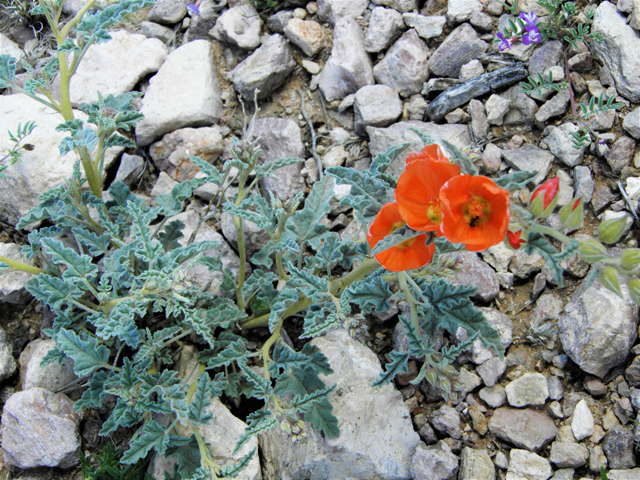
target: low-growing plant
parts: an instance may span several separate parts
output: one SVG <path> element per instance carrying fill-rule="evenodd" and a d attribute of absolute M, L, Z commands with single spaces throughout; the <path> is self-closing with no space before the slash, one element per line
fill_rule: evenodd
<path fill-rule="evenodd" d="M 286 158 L 262 163 L 258 139 L 252 137 L 250 124 L 234 142 L 230 158 L 217 167 L 193 155 L 189 159 L 204 175 L 184 180 L 150 206 L 120 182 L 112 183 L 103 199 L 101 182 L 105 150 L 111 145 L 134 146 L 133 142 L 117 132 L 130 130 L 142 116 L 130 105 L 135 93 L 104 97 L 81 107 L 93 128 L 74 118 L 70 102 L 69 81 L 89 45 L 109 38 L 106 28 L 149 3 L 145 0 L 124 0 L 92 13 L 88 6 L 55 34 L 59 41 L 58 58 L 32 77 L 22 91 L 63 115 L 59 130 L 70 133 L 59 145 L 62 155 L 75 150 L 81 159 L 68 182 L 41 195 L 39 204 L 17 223 L 19 229 L 42 222 L 46 225 L 32 230 L 22 252 L 36 267 L 0 256 L 0 270 L 16 269 L 34 274 L 26 289 L 55 315 L 52 326 L 44 332 L 57 343 L 43 362 L 73 360 L 75 373 L 88 385 L 75 405 L 76 409 L 103 407 L 107 394 L 117 399 L 99 434 L 108 436 L 123 427 L 134 433 L 119 462 L 131 466 L 150 455 L 175 456 L 178 468 L 169 476 L 176 480 L 233 477 L 252 460 L 254 449 L 230 465 L 222 463 L 200 434 L 200 426 L 215 421 L 208 409 L 214 397 L 255 398 L 261 406 L 246 417 L 248 426 L 235 445 L 235 456 L 253 436 L 281 427 L 295 440 L 313 427 L 332 439 L 341 433 L 329 399 L 333 388 L 321 379 L 332 371 L 325 355 L 308 340 L 340 327 L 359 339 L 366 333 L 366 315 L 391 308 L 391 300 L 398 300 L 404 308 L 398 318 L 408 337 L 408 350 L 392 350 L 387 366 L 374 385 L 382 386 L 408 370 L 409 358 L 420 366 L 413 385 L 425 380 L 448 397 L 453 394 L 456 372 L 451 362 L 477 339 L 503 356 L 500 338 L 470 300 L 476 288 L 450 285 L 445 276 L 452 263 L 441 254 L 463 250 L 481 251 L 505 240 L 512 248 L 539 252 L 549 263 L 558 283 L 562 283 L 561 260 L 578 252 L 593 265 L 605 285 L 620 294 L 620 279 L 626 280 L 634 300 L 640 301 L 640 258 L 634 248 L 612 258 L 598 240 L 579 242 L 545 225 L 543 219 L 556 208 L 558 179 L 547 181 L 534 192 L 529 210 L 511 204 L 508 189 L 519 189 L 532 183 L 537 172 L 516 172 L 494 180 L 481 175 L 467 155 L 443 139 L 449 158 L 427 135 L 415 130 L 425 143 L 423 151 L 406 155 L 406 171 L 398 178 L 386 172 L 391 162 L 405 154 L 408 144 L 393 146 L 374 158 L 369 169 L 359 172 L 347 167 L 329 167 L 307 196 L 262 196 L 257 186 L 262 179 L 275 176 L 278 168 L 304 159 Z M 193 241 L 200 226 L 223 212 L 233 217 L 240 266 L 234 273 L 217 253 L 217 241 Z M 350 194 L 341 199 L 367 231 L 367 242 L 341 237 L 326 226 L 336 183 L 351 185 Z M 203 216 L 187 240 L 180 216 L 194 191 L 208 182 L 218 187 Z M 175 356 L 186 343 L 197 349 L 196 375 L 179 376 Z M 246 249 L 245 222 L 252 222 L 263 231 L 268 243 L 249 258 Z M 559 211 L 564 227 L 575 228 L 582 220 L 582 205 L 577 199 Z M 452 334 L 462 327 L 468 332 L 468 340 L 437 349 L 432 341 L 440 329 Z M 0 55 L 0 87 L 15 86 L 15 59 Z M 625 231 L 621 223 L 602 223 L 600 237 L 604 243 L 615 243 Z M 47 20 L 57 25 L 62 1 L 40 2 Z M 301 327 L 299 350 L 283 340 L 283 332 L 291 323 Z M 253 328 L 268 328 L 269 338 L 260 345 L 247 341 Z M 60 101 L 51 94 L 51 81 L 59 72 L 61 79 Z M 559 253 L 549 239 L 565 244 Z"/>
<path fill-rule="evenodd" d="M 153 478 L 147 471 L 149 462 L 147 458 L 142 459 L 135 464 L 124 464 L 120 461 L 124 450 L 115 448 L 112 443 L 107 442 L 104 448 L 99 451 L 91 460 L 80 451 L 80 467 L 85 480 L 153 480 Z"/>

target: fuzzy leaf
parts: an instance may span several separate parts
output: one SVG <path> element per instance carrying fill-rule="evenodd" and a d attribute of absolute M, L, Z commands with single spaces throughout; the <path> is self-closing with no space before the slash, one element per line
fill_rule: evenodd
<path fill-rule="evenodd" d="M 329 283 L 327 279 L 319 277 L 305 270 L 299 270 L 290 263 L 289 262 L 288 267 L 292 279 L 288 282 L 288 286 L 300 288 L 305 295 L 309 296 L 324 295 L 329 291 Z"/>
<path fill-rule="evenodd" d="M 202 241 L 190 244 L 184 247 L 178 247 L 171 251 L 169 255 L 168 268 L 174 268 L 189 260 L 195 256 L 217 248 L 221 245 L 219 241 Z"/>
<path fill-rule="evenodd" d="M 231 215 L 235 216 L 253 223 L 256 224 L 259 229 L 265 229 L 270 221 L 261 214 L 248 210 L 243 206 L 237 207 L 231 202 L 226 202 L 223 206 L 223 210 Z"/>
<path fill-rule="evenodd" d="M 172 412 L 176 413 L 181 422 L 185 424 L 189 413 L 186 397 L 188 386 L 185 381 L 181 379 L 176 371 L 168 370 L 164 370 L 160 373 L 150 374 L 144 374 L 139 376 L 140 386 L 140 396 L 148 400 L 152 394 L 157 394 L 159 403 L 170 408 Z"/>
<path fill-rule="evenodd" d="M 108 362 L 109 358 L 109 349 L 103 345 L 99 345 L 98 340 L 85 334 L 81 336 L 70 330 L 64 329 L 60 329 L 56 337 L 56 345 L 69 357 L 74 360 L 74 372 L 77 376 L 82 377 L 90 375 L 100 368 L 106 367 L 110 367 Z"/>
<path fill-rule="evenodd" d="M 273 161 L 266 162 L 260 165 L 256 165 L 255 170 L 257 176 L 264 176 L 275 177 L 276 175 L 274 171 L 275 170 L 288 165 L 304 162 L 305 160 L 301 158 L 295 157 L 291 157 L 289 158 L 281 158 L 277 160 Z"/>
<path fill-rule="evenodd" d="M 410 229 L 400 229 L 396 234 L 395 232 L 390 235 L 385 236 L 382 240 L 377 243 L 375 247 L 372 251 L 372 255 L 376 255 L 383 252 L 408 240 L 412 239 L 416 237 L 424 234 L 424 232 L 415 231 Z"/>
<path fill-rule="evenodd" d="M 17 60 L 13 57 L 4 53 L 3 55 L 0 55 L 0 89 L 9 88 L 14 84 L 15 80 L 16 66 Z"/>
<path fill-rule="evenodd" d="M 127 404 L 122 398 L 119 398 L 108 419 L 104 423 L 98 435 L 105 436 L 121 427 L 131 427 L 140 421 L 139 416 L 132 407 Z"/>
<path fill-rule="evenodd" d="M 90 128 L 84 128 L 75 132 L 70 137 L 66 137 L 59 143 L 59 151 L 61 156 L 63 156 L 79 147 L 84 147 L 91 151 L 92 151 L 96 148 L 98 141 L 98 137 L 95 131 Z"/>
<path fill-rule="evenodd" d="M 316 304 L 310 306 L 305 317 L 303 328 L 304 330 L 300 338 L 312 338 L 328 332 L 341 326 L 341 322 L 336 313 L 335 306 L 332 302 L 328 302 L 322 307 Z"/>
<path fill-rule="evenodd" d="M 425 147 L 433 144 L 436 143 L 432 137 L 416 127 L 409 127 L 408 130 L 412 131 L 418 135 L 421 139 Z"/>
<path fill-rule="evenodd" d="M 419 330 L 411 319 L 410 316 L 401 314 L 399 317 L 400 322 L 404 328 L 407 337 L 409 349 L 412 356 L 416 358 L 422 358 L 427 354 L 432 352 L 430 344 L 423 335 L 423 333 Z"/>
<path fill-rule="evenodd" d="M 250 438 L 255 435 L 256 436 L 276 428 L 279 424 L 276 418 L 271 413 L 271 412 L 263 408 L 248 415 L 247 420 L 247 426 L 237 442 L 232 454 L 233 455 L 237 454 Z"/>
<path fill-rule="evenodd" d="M 154 420 L 150 420 L 139 430 L 136 433 L 129 443 L 130 447 L 119 460 L 126 464 L 133 464 L 142 459 L 153 449 L 160 455 L 164 454 L 169 444 L 169 432 Z"/>
<path fill-rule="evenodd" d="M 207 181 L 215 184 L 216 185 L 220 186 L 222 181 L 222 177 L 220 173 L 216 167 L 210 164 L 201 158 L 200 157 L 191 155 L 188 159 L 201 170 L 206 176 Z"/>
<path fill-rule="evenodd" d="M 224 349 L 218 353 L 215 357 L 208 359 L 207 364 L 207 368 L 217 368 L 230 365 L 231 364 L 245 359 L 248 353 L 244 341 L 240 340 L 227 344 Z"/>
<path fill-rule="evenodd" d="M 534 170 L 535 171 L 517 171 L 513 173 L 504 175 L 499 178 L 494 182 L 500 187 L 509 190 L 514 190 L 523 188 L 535 178 L 538 174 L 538 172 Z"/>
<path fill-rule="evenodd" d="M 338 438 L 340 434 L 337 418 L 333 414 L 333 407 L 327 398 L 329 394 L 335 387 L 334 386 L 315 391 L 306 395 L 294 396 L 292 403 L 293 408 L 298 408 L 304 412 L 305 416 L 305 421 L 309 422 L 315 429 L 320 430 L 329 438 Z"/>
<path fill-rule="evenodd" d="M 410 146 L 410 143 L 404 143 L 400 145 L 395 145 L 388 148 L 385 152 L 381 152 L 377 154 L 375 158 L 372 162 L 370 166 L 370 170 L 373 175 L 384 173 L 392 162 L 402 153 Z"/>
<path fill-rule="evenodd" d="M 269 319 L 269 330 L 272 332 L 289 307 L 299 299 L 299 296 L 296 289 L 288 288 L 281 291 L 277 297 L 272 307 Z"/>
<path fill-rule="evenodd" d="M 302 244 L 326 232 L 328 228 L 320 223 L 321 219 L 330 211 L 329 201 L 333 198 L 334 192 L 334 183 L 333 179 L 326 176 L 323 180 L 316 182 L 305 203 L 304 207 L 301 211 L 297 211 L 287 222 L 286 227 L 287 231 L 292 234 L 298 243 Z"/>
<path fill-rule="evenodd" d="M 394 350 L 389 353 L 392 360 L 391 363 L 385 364 L 385 369 L 373 383 L 371 387 L 381 387 L 393 380 L 397 374 L 403 373 L 407 373 L 408 369 L 407 365 L 409 357 L 409 353 L 401 353 Z"/>
<path fill-rule="evenodd" d="M 232 465 L 226 467 L 220 470 L 216 475 L 219 478 L 223 478 L 234 477 L 240 474 L 249 464 L 256 452 L 255 448 L 252 450 L 241 459 L 237 461 Z"/>
<path fill-rule="evenodd" d="M 88 388 L 82 393 L 81 398 L 74 403 L 74 410 L 79 413 L 84 408 L 97 408 L 101 407 L 104 398 L 106 394 L 103 387 L 108 375 L 105 371 L 97 371 L 92 376 L 88 383 Z"/>
<path fill-rule="evenodd" d="M 249 368 L 245 361 L 239 361 L 238 364 L 241 369 L 245 374 L 249 381 L 254 384 L 254 388 L 252 394 L 256 398 L 267 401 L 273 390 L 271 386 L 270 381 L 264 378 L 258 374 L 253 370 Z"/>
<path fill-rule="evenodd" d="M 65 247 L 61 241 L 51 238 L 42 238 L 40 241 L 46 253 L 51 254 L 51 261 L 57 265 L 64 265 L 66 268 L 63 274 L 63 279 L 75 282 L 85 280 L 90 283 L 94 281 L 98 272 L 98 267 L 93 262 L 91 257 L 87 255 L 80 255 L 72 249 Z"/>
<path fill-rule="evenodd" d="M 185 224 L 179 220 L 173 220 L 167 223 L 166 223 L 161 232 L 159 232 L 157 236 L 165 251 L 169 252 L 180 247 L 179 239 L 184 237 L 183 231 Z"/>
<path fill-rule="evenodd" d="M 110 242 L 108 236 L 104 235 L 98 235 L 82 227 L 79 226 L 72 229 L 72 232 L 77 240 L 85 247 L 86 247 L 91 255 L 96 256 L 106 254 L 110 246 Z"/>
<path fill-rule="evenodd" d="M 251 263 L 257 266 L 262 267 L 266 269 L 270 269 L 273 264 L 272 256 L 275 251 L 275 244 L 271 239 L 261 250 L 253 254 L 251 258 Z"/>
<path fill-rule="evenodd" d="M 477 175 L 478 173 L 477 168 L 469 158 L 469 157 L 454 145 L 447 141 L 443 139 L 440 140 L 443 145 L 452 155 L 451 161 L 460 167 L 462 172 L 463 173 L 471 175 Z"/>
<path fill-rule="evenodd" d="M 195 393 L 194 394 L 189 405 L 189 420 L 202 424 L 208 424 L 213 419 L 213 415 L 205 410 L 211 405 L 211 401 L 207 398 L 217 396 L 214 388 L 208 373 L 204 372 L 199 376 Z"/>
<path fill-rule="evenodd" d="M 525 253 L 531 254 L 535 251 L 538 251 L 552 271 L 555 279 L 559 286 L 563 286 L 563 270 L 560 264 L 560 260 L 563 258 L 562 254 L 557 252 L 555 248 L 550 243 L 543 235 L 537 232 L 530 232 L 530 233 L 527 239 Z"/>
<path fill-rule="evenodd" d="M 95 322 L 97 335 L 106 340 L 113 338 L 117 338 L 132 348 L 138 348 L 140 337 L 140 332 L 137 327 L 136 322 L 136 318 L 142 318 L 148 313 L 145 305 L 133 299 L 126 299 L 117 303 L 112 309 L 107 319 L 103 314 L 104 321 L 99 323 Z"/>
<path fill-rule="evenodd" d="M 165 216 L 169 217 L 181 213 L 183 208 L 181 202 L 191 197 L 193 191 L 208 182 L 205 178 L 193 178 L 174 185 L 170 194 L 162 194 L 157 196 L 157 202 Z"/>
<path fill-rule="evenodd" d="M 365 279 L 354 283 L 346 290 L 347 292 L 349 301 L 358 305 L 363 313 L 369 314 L 373 311 L 383 312 L 388 311 L 391 307 L 389 303 L 389 299 L 393 294 L 391 291 L 389 283 L 383 279 L 381 275 L 370 275 Z"/>
<path fill-rule="evenodd" d="M 80 290 L 76 284 L 71 282 L 66 282 L 62 279 L 58 277 L 45 274 L 41 274 L 36 277 L 31 279 L 27 283 L 26 290 L 34 296 L 39 301 L 54 311 L 60 311 L 64 305 L 73 306 L 73 301 L 76 301 L 84 295 L 84 291 Z"/>

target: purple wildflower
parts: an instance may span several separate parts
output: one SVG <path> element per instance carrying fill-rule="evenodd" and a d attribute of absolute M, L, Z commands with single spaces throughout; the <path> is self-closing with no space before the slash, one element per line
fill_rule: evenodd
<path fill-rule="evenodd" d="M 526 33 L 522 36 L 522 41 L 524 45 L 528 45 L 532 43 L 536 43 L 540 42 L 541 38 L 541 34 L 537 28 L 528 28 Z"/>
<path fill-rule="evenodd" d="M 527 30 L 532 29 L 533 29 L 537 30 L 537 26 L 536 23 L 538 19 L 538 17 L 534 11 L 531 12 L 527 14 L 523 12 L 520 12 L 519 17 L 524 21 L 527 26 Z"/>
<path fill-rule="evenodd" d="M 200 12 L 199 7 L 200 1 L 199 1 L 194 4 L 186 3 L 186 5 L 191 15 L 199 14 Z"/>
<path fill-rule="evenodd" d="M 502 34 L 503 33 L 497 33 L 496 35 L 497 37 L 500 41 L 500 46 L 499 44 L 500 51 L 504 51 L 505 49 L 506 48 L 511 49 L 511 42 L 509 39 L 505 39 Z"/>

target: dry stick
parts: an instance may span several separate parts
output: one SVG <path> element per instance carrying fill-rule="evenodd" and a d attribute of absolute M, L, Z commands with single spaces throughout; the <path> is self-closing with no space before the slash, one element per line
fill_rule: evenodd
<path fill-rule="evenodd" d="M 311 134 L 312 142 L 312 146 L 311 150 L 317 166 L 320 180 L 324 179 L 323 178 L 323 172 L 321 160 L 316 150 L 316 137 L 314 128 L 312 123 L 305 109 L 305 105 L 304 94 L 301 90 L 297 90 L 301 98 L 301 110 L 305 120 L 310 130 Z"/>
<path fill-rule="evenodd" d="M 574 121 L 578 119 L 578 115 L 573 92 L 572 85 L 569 68 L 568 63 L 568 59 L 566 49 L 564 49 L 565 73 L 566 78 L 567 78 L 571 104 L 574 117 Z"/>

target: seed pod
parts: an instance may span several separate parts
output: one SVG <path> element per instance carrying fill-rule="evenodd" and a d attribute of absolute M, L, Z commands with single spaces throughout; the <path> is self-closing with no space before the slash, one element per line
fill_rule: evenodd
<path fill-rule="evenodd" d="M 632 278 L 627 280 L 627 284 L 631 298 L 636 304 L 640 304 L 640 278 Z"/>
<path fill-rule="evenodd" d="M 619 296 L 622 297 L 618 275 L 617 270 L 611 266 L 607 266 L 601 271 L 600 276 L 600 280 L 603 285 L 608 289 L 615 293 Z"/>
<path fill-rule="evenodd" d="M 640 270 L 640 249 L 636 248 L 631 248 L 623 250 L 621 257 L 621 267 L 627 272 L 631 273 Z"/>
<path fill-rule="evenodd" d="M 601 223 L 598 228 L 598 237 L 603 243 L 610 244 L 616 243 L 623 235 L 628 225 L 628 220 L 626 216 L 608 220 Z"/>
<path fill-rule="evenodd" d="M 607 250 L 605 246 L 598 241 L 594 239 L 590 239 L 580 243 L 579 248 L 580 255 L 584 261 L 588 263 L 593 264 L 603 260 L 607 257 Z"/>

